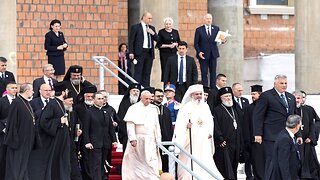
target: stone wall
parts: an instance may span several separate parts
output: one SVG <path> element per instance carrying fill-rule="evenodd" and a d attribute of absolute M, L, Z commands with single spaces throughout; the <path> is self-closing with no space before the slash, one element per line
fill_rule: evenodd
<path fill-rule="evenodd" d="M 126 16 L 126 0 L 32 0 L 17 0 L 16 4 L 17 10 L 17 79 L 18 83 L 27 82 L 32 82 L 34 78 L 39 77 L 42 73 L 41 67 L 47 63 L 46 51 L 44 49 L 44 35 L 48 30 L 51 19 L 59 19 L 62 23 L 61 29 L 69 45 L 69 47 L 65 54 L 66 63 L 66 67 L 74 64 L 78 64 L 84 67 L 84 75 L 86 79 L 98 85 L 99 79 L 99 68 L 90 58 L 95 55 L 104 55 L 117 62 L 117 52 L 119 37 L 127 37 L 126 24 L 126 20 L 122 17 Z M 117 93 L 117 79 L 111 78 L 106 73 L 105 89 L 113 93 Z"/>

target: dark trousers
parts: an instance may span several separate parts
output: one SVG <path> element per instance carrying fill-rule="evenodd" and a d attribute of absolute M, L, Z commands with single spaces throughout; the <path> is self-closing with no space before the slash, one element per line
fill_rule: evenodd
<path fill-rule="evenodd" d="M 263 144 L 253 143 L 251 145 L 252 165 L 254 180 L 262 180 L 264 179 L 265 161 L 265 156 Z"/>
<path fill-rule="evenodd" d="M 5 177 L 6 159 L 6 147 L 3 143 L 4 139 L 4 133 L 1 132 L 0 135 L 0 179 L 4 179 Z"/>
<path fill-rule="evenodd" d="M 268 168 L 270 167 L 272 159 L 273 153 L 274 143 L 276 142 L 272 141 L 266 141 L 266 139 L 263 143 L 265 155 L 265 164 L 264 177 L 267 177 Z"/>
<path fill-rule="evenodd" d="M 160 55 L 161 71 L 161 80 L 163 83 L 163 80 L 165 69 L 167 62 L 168 58 L 171 56 L 177 55 L 176 54 L 176 52 L 161 52 L 161 49 L 160 51 Z"/>
<path fill-rule="evenodd" d="M 160 148 L 160 152 L 162 164 L 162 171 L 165 172 L 169 172 L 169 159 L 168 161 L 169 157 L 167 154 L 163 154 L 163 152 Z M 168 146 L 166 146 L 164 147 L 168 148 Z"/>
<path fill-rule="evenodd" d="M 199 59 L 200 68 L 201 72 L 201 80 L 203 85 L 211 88 L 211 89 L 215 87 L 216 83 L 216 75 L 217 59 L 211 56 L 209 59 Z M 210 87 L 208 84 L 208 70 L 209 68 L 210 78 Z"/>
<path fill-rule="evenodd" d="M 180 84 L 178 83 L 174 86 L 176 86 L 175 97 L 175 99 L 179 102 L 181 102 L 183 97 L 186 92 L 188 88 L 186 84 L 187 83 Z"/>
<path fill-rule="evenodd" d="M 144 49 L 142 54 L 136 57 L 137 63 L 135 66 L 134 75 L 134 79 L 140 83 L 143 87 L 149 87 L 150 85 L 150 78 L 152 66 L 153 62 L 152 53 L 151 54 L 152 49 Z"/>
<path fill-rule="evenodd" d="M 252 166 L 251 155 L 249 158 L 245 160 L 244 169 L 246 176 L 246 180 L 251 180 L 253 179 L 252 170 Z"/>
<path fill-rule="evenodd" d="M 103 180 L 104 178 L 107 174 L 105 170 L 106 166 L 105 161 L 107 159 L 107 155 L 109 151 L 109 150 L 105 148 L 100 148 L 102 149 L 97 149 L 87 150 L 87 154 L 86 152 L 87 157 L 85 157 L 85 163 L 88 168 L 89 172 L 90 179 L 93 180 Z"/>
<path fill-rule="evenodd" d="M 76 148 L 72 148 L 71 151 L 70 158 L 71 170 L 71 174 L 70 176 L 71 180 L 82 180 L 82 176 L 80 171 L 79 164 L 77 156 L 78 156 L 78 152 Z"/>

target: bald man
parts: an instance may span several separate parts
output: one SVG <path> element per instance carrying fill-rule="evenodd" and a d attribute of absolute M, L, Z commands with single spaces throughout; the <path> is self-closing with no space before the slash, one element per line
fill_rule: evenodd
<path fill-rule="evenodd" d="M 154 52 L 154 41 L 159 41 L 159 37 L 157 34 L 154 26 L 150 25 L 152 21 L 152 14 L 149 12 L 144 12 L 141 18 L 141 22 L 130 27 L 130 31 L 129 40 L 129 58 L 132 60 L 136 59 L 137 63 L 135 67 L 133 75 L 135 80 L 139 82 L 142 86 L 146 87 L 150 87 L 150 78 L 153 61 L 155 57 Z"/>
<path fill-rule="evenodd" d="M 214 25 L 212 25 L 213 19 L 211 14 L 206 14 L 203 18 L 204 24 L 196 29 L 194 41 L 194 46 L 196 51 L 196 55 L 199 61 L 201 73 L 201 80 L 203 85 L 206 86 L 210 87 L 211 89 L 215 87 L 216 76 L 217 58 L 220 56 L 218 48 L 217 43 L 215 39 L 219 31 L 219 27 Z M 209 86 L 208 77 L 208 70 L 209 68 L 210 76 L 210 84 Z M 224 38 L 223 41 L 225 41 Z"/>

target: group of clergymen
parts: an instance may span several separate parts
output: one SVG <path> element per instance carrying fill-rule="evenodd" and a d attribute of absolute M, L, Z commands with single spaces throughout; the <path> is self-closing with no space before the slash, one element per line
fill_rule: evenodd
<path fill-rule="evenodd" d="M 14 80 L 9 81 L 8 71 L 2 72 L 0 82 L 6 84 L 4 95 L 0 100 L 1 139 L 0 150 L 0 179 L 12 180 L 29 179 L 36 180 L 107 179 L 110 168 L 112 147 L 117 147 L 116 131 L 118 131 L 118 138 L 123 147 L 124 154 L 122 172 L 122 179 L 161 179 L 159 170 L 163 170 L 163 175 L 175 176 L 179 179 L 191 179 L 191 175 L 178 164 L 177 168 L 171 157 L 159 152 L 156 143 L 160 141 L 174 141 L 179 144 L 204 164 L 216 176 L 212 176 L 190 160 L 188 156 L 180 153 L 177 157 L 203 179 L 237 179 L 238 162 L 245 162 L 245 171 L 248 179 L 319 179 L 319 165 L 314 147 L 317 143 L 320 120 L 312 107 L 304 104 L 306 93 L 299 91 L 287 93 L 287 76 L 278 74 L 274 80 L 274 88 L 263 92 L 260 85 L 251 86 L 252 104 L 242 96 L 243 90 L 241 83 L 235 83 L 230 87 L 226 87 L 227 77 L 222 74 L 217 75 L 216 88 L 210 89 L 198 84 L 189 86 L 180 103 L 175 100 L 175 85 L 167 84 L 164 89 L 143 88 L 138 84 L 130 84 L 120 104 L 118 112 L 108 104 L 108 92 L 99 90 L 82 76 L 82 66 L 71 65 L 62 82 L 58 82 L 53 78 L 54 68 L 49 64 L 43 67 L 43 76 L 30 83 L 23 83 L 18 87 Z"/>
<path fill-rule="evenodd" d="M 82 77 L 82 67 L 77 65 L 70 66 L 70 67 L 61 83 L 54 79 L 54 68 L 50 63 L 43 67 L 43 76 L 36 79 L 31 83 L 22 83 L 19 88 L 14 79 L 9 79 L 10 71 L 4 71 L 5 78 L 1 78 L 1 85 L 5 84 L 6 88 L 0 93 L 4 95 L 0 100 L 1 139 L 0 150 L 0 179 L 13 180 L 31 179 L 34 180 L 58 180 L 81 179 L 103 179 L 107 177 L 107 173 L 110 169 L 111 155 L 111 146 L 117 147 L 117 142 L 114 125 L 116 125 L 116 111 L 107 103 L 108 93 L 102 90 L 97 92 L 97 88 Z"/>

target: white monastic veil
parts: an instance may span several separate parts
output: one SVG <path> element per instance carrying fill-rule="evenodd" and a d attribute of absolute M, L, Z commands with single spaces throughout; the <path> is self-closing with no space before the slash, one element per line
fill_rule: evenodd
<path fill-rule="evenodd" d="M 217 169 L 213 160 L 214 148 L 213 139 L 213 121 L 211 112 L 209 107 L 204 101 L 204 96 L 202 96 L 199 106 L 194 106 L 193 98 L 192 97 L 192 93 L 197 92 L 204 92 L 203 85 L 197 84 L 189 87 L 182 100 L 177 117 L 177 119 L 174 132 L 173 141 L 179 144 L 184 147 L 187 151 L 190 150 L 190 137 L 189 131 L 186 127 L 190 119 L 192 123 L 192 143 L 193 155 L 199 160 L 220 178 L 223 179 L 223 178 Z M 204 179 L 212 179 L 212 177 L 198 166 L 193 163 L 194 171 Z M 190 179 L 190 174 L 181 168 L 178 167 L 178 179 Z M 181 153 L 179 156 L 180 160 L 186 164 L 184 165 L 190 166 L 190 159 L 185 155 Z M 207 139 L 209 134 L 212 135 L 212 139 Z M 206 138 L 208 141 L 204 142 Z M 180 151 L 176 151 L 177 153 Z"/>
<path fill-rule="evenodd" d="M 180 108 L 184 106 L 187 103 L 191 101 L 192 101 L 192 93 L 201 91 L 203 95 L 204 93 L 203 85 L 199 84 L 194 84 L 196 85 L 191 85 L 186 92 L 180 104 Z M 202 96 L 201 102 L 204 102 L 204 96 Z"/>

